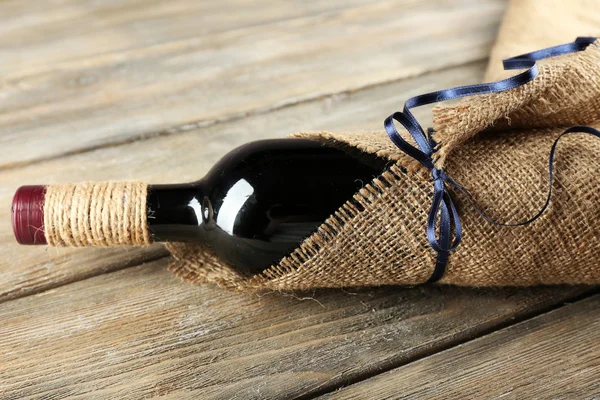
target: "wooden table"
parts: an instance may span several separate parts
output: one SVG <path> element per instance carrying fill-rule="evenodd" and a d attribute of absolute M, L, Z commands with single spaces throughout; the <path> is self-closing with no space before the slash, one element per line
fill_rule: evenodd
<path fill-rule="evenodd" d="M 191 398 L 195 399 L 430 398 L 592 398 L 600 392 L 600 299 L 591 288 L 569 287 L 488 290 L 435 286 L 318 291 L 293 295 L 230 293 L 210 285 L 196 286 L 179 281 L 166 270 L 170 260 L 164 248 L 68 249 L 17 246 L 8 221 L 11 197 L 18 185 L 93 180 L 143 179 L 153 183 L 194 181 L 230 148 L 253 139 L 277 137 L 307 129 L 381 129 L 383 118 L 400 107 L 409 96 L 440 88 L 480 81 L 505 4 L 500 0 L 445 1 L 441 0 L 373 2 L 369 0 L 333 0 L 321 2 L 255 0 L 102 2 L 90 0 L 45 2 L 11 0 L 0 3 L 0 149 L 0 242 L 0 398 Z M 426 121 L 427 109 L 419 113 Z"/>

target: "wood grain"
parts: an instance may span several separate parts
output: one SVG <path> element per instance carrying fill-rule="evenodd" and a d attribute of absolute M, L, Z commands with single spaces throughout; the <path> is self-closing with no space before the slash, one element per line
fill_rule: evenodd
<path fill-rule="evenodd" d="M 261 138 L 283 137 L 297 130 L 314 130 L 381 129 L 383 118 L 399 107 L 410 96 L 449 86 L 477 82 L 483 74 L 484 63 L 476 63 L 391 84 L 379 86 L 349 94 L 343 94 L 282 109 L 268 114 L 252 116 L 235 121 L 192 130 L 184 134 L 150 139 L 51 160 L 15 170 L 0 171 L 0 219 L 0 244 L 4 255 L 0 260 L 0 301 L 23 296 L 101 273 L 126 267 L 145 260 L 157 258 L 168 254 L 161 246 L 149 249 L 129 248 L 105 249 L 60 249 L 41 246 L 20 246 L 15 242 L 9 222 L 9 212 L 12 195 L 20 185 L 77 182 L 89 180 L 116 180 L 137 179 L 155 183 L 174 183 L 198 180 L 224 154 L 242 143 Z M 418 115 L 427 121 L 428 109 L 418 109 Z"/>
<path fill-rule="evenodd" d="M 337 93 L 350 91 L 486 58 L 505 4 L 503 0 L 419 1 L 355 2 L 336 1 L 334 5 L 306 9 L 304 14 L 275 7 L 276 17 L 269 23 L 255 11 L 256 25 L 248 20 L 235 29 L 205 32 L 202 23 L 180 22 L 188 28 L 185 38 L 173 37 L 160 41 L 167 26 L 178 25 L 179 19 L 162 21 L 176 6 L 156 6 L 147 12 L 156 14 L 156 32 L 150 19 L 142 24 L 141 33 L 129 43 L 118 39 L 136 29 L 136 2 L 121 16 L 118 6 L 101 6 L 98 12 L 73 5 L 69 12 L 81 31 L 91 26 L 91 32 L 78 39 L 77 33 L 65 39 L 64 27 L 72 19 L 58 8 L 36 35 L 30 48 L 8 50 L 3 59 L 10 59 L 13 52 L 22 51 L 18 66 L 33 60 L 31 68 L 13 68 L 4 76 L 0 91 L 2 102 L 0 125 L 1 168 L 151 136 L 176 133 Z M 219 18 L 225 9 L 220 1 L 208 3 L 206 19 Z M 7 15 L 9 38 L 23 31 L 16 21 Z M 40 10 L 29 22 L 33 33 L 42 18 Z M 233 28 L 237 14 L 234 7 L 227 25 Z M 203 12 L 204 6 L 192 6 L 192 13 Z M 297 9 L 299 3 L 285 2 L 290 8 Z M 42 39 L 46 36 L 52 41 L 48 46 Z M 185 7 L 172 13 L 185 14 Z M 17 13 L 19 3 L 10 3 Z M 35 51 L 44 48 L 41 58 Z M 79 58 L 80 47 L 87 48 Z M 263 3 L 263 11 L 272 9 Z M 108 26 L 101 28 L 106 19 Z M 150 17 L 142 13 L 141 19 Z"/>
<path fill-rule="evenodd" d="M 600 357 L 594 347 L 598 340 L 598 296 L 528 319 L 593 291 L 589 288 L 569 287 L 482 290 L 451 287 L 380 288 L 358 291 L 318 291 L 311 293 L 233 294 L 211 286 L 194 286 L 181 282 L 165 270 L 169 262 L 165 248 L 65 249 L 17 246 L 7 223 L 0 225 L 0 338 L 0 398 L 147 398 L 236 399 L 309 398 L 364 380 L 329 397 L 350 398 L 397 397 L 400 390 L 409 398 L 522 397 L 585 398 L 599 394 Z M 228 150 L 250 140 L 283 136 L 298 130 L 380 129 L 384 117 L 398 109 L 409 96 L 441 88 L 479 82 L 506 1 L 502 0 L 426 0 L 292 2 L 221 0 L 164 2 L 155 0 L 102 1 L 73 0 L 39 3 L 11 0 L 0 3 L 0 100 L 0 206 L 0 220 L 8 221 L 11 196 L 19 185 L 114 179 L 142 179 L 156 184 L 197 180 Z M 473 339 L 520 320 L 518 324 L 478 339 Z M 428 109 L 416 113 L 427 126 Z"/>
<path fill-rule="evenodd" d="M 600 295 L 575 303 L 486 336 L 412 363 L 320 398 L 327 399 L 457 399 L 461 398 L 492 399 L 596 399 L 600 394 L 600 352 L 598 345 L 600 341 L 600 320 L 597 313 L 600 308 Z"/>
<path fill-rule="evenodd" d="M 292 297 L 277 293 L 263 295 L 231 293 L 207 285 L 195 286 L 181 282 L 165 270 L 165 259 L 148 264 L 96 277 L 0 305 L 0 383 L 0 397 L 4 399 L 87 397 L 98 399 L 159 397 L 217 399 L 288 399 L 335 387 L 465 340 L 511 318 L 520 318 L 539 311 L 574 294 L 576 289 L 537 288 L 516 290 L 480 290 L 448 287 L 382 288 L 359 292 L 321 291 Z M 585 321 L 598 330 L 591 311 Z"/>
<path fill-rule="evenodd" d="M 3 22 L 0 28 L 0 61 L 3 77 L 33 75 L 53 70 L 59 64 L 107 54 L 123 52 L 175 42 L 188 40 L 192 38 L 265 25 L 275 24 L 318 15 L 330 15 L 367 4 L 368 0 L 356 0 L 317 2 L 297 2 L 293 4 L 268 0 L 255 0 L 251 2 L 241 0 L 201 1 L 184 0 L 174 1 L 142 0 L 112 1 L 78 0 L 63 0 L 55 2 L 46 2 L 42 7 L 36 2 L 16 0 L 2 2 L 0 9 L 0 18 Z"/>

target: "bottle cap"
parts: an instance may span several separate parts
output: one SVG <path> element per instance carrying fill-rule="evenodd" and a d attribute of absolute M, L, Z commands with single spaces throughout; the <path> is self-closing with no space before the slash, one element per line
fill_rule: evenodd
<path fill-rule="evenodd" d="M 23 244 L 47 244 L 44 232 L 44 217 L 43 210 L 46 186 L 22 186 L 16 192 L 13 198 L 12 205 L 12 225 L 15 237 L 18 243 Z"/>

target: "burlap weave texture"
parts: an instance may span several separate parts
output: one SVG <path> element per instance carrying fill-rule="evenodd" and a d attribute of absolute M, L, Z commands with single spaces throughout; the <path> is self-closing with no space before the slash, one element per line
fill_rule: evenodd
<path fill-rule="evenodd" d="M 433 271 L 436 256 L 426 239 L 426 222 L 433 191 L 431 178 L 427 172 L 393 146 L 384 132 L 347 133 L 313 132 L 294 134 L 340 147 L 349 146 L 395 160 L 397 164 L 354 196 L 356 203 L 349 202 L 341 208 L 291 255 L 261 274 L 253 277 L 243 276 L 217 259 L 202 245 L 169 244 L 169 248 L 177 260 L 171 268 L 178 275 L 195 282 L 213 282 L 233 290 L 291 290 L 324 287 L 368 286 L 389 284 L 412 285 L 426 282 Z M 541 64 L 539 77 L 524 86 L 502 93 L 473 97 L 450 107 L 438 107 L 433 111 L 439 158 L 437 162 L 451 177 L 470 191 L 478 205 L 494 218 L 503 222 L 518 222 L 531 218 L 543 205 L 548 188 L 547 173 L 548 154 L 553 142 L 568 126 L 586 124 L 600 129 L 600 49 L 592 44 L 586 51 L 552 59 Z M 574 134 L 561 140 L 557 154 L 554 193 L 550 207 L 540 219 L 525 227 L 498 227 L 485 222 L 460 195 L 454 194 L 464 228 L 464 241 L 451 255 L 447 271 L 440 283 L 479 286 L 579 283 L 600 283 L 600 269 L 597 264 L 600 254 L 600 210 L 595 196 L 600 189 L 600 139 L 580 134 Z"/>

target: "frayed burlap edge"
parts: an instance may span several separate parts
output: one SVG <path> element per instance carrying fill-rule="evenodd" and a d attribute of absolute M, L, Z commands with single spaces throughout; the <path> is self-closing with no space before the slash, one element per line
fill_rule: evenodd
<path fill-rule="evenodd" d="M 390 284 L 411 285 L 426 282 L 433 270 L 435 254 L 428 245 L 425 233 L 426 217 L 431 203 L 432 187 L 426 172 L 392 146 L 384 132 L 352 133 L 309 132 L 293 134 L 336 146 L 352 146 L 360 150 L 386 157 L 397 162 L 382 177 L 365 186 L 354 198 L 342 207 L 293 253 L 261 274 L 253 277 L 243 276 L 214 257 L 210 250 L 200 245 L 169 244 L 177 261 L 170 269 L 184 279 L 196 282 L 214 282 L 230 290 L 297 290 L 323 287 L 372 286 Z M 440 143 L 438 164 L 448 164 L 448 171 L 474 188 L 476 200 L 487 210 L 499 208 L 509 220 L 519 219 L 536 206 L 544 190 L 542 169 L 552 140 L 560 134 L 563 126 L 588 123 L 598 119 L 599 51 L 591 45 L 586 51 L 553 59 L 541 66 L 539 77 L 527 85 L 502 93 L 473 97 L 451 107 L 439 107 L 435 109 L 436 140 Z M 529 227 L 508 232 L 489 226 L 459 200 L 458 205 L 464 218 L 465 240 L 451 258 L 448 273 L 440 282 L 464 285 L 523 285 L 569 283 L 593 283 L 600 280 L 595 264 L 589 262 L 599 246 L 588 246 L 583 254 L 570 244 L 580 231 L 587 235 L 584 240 L 598 239 L 600 233 L 595 229 L 579 227 L 576 220 L 570 222 L 572 212 L 592 221 L 597 217 L 588 201 L 571 211 L 561 203 L 569 203 L 569 190 L 558 191 L 558 208 L 552 207 L 539 222 Z M 502 176 L 491 177 L 496 171 L 511 170 L 511 165 L 519 167 L 515 179 L 525 179 L 526 186 L 515 185 L 516 201 L 502 200 L 496 186 L 505 184 Z M 595 158 L 582 163 L 588 174 L 572 182 L 557 177 L 557 187 L 579 190 L 594 181 Z M 474 154 L 486 176 L 471 178 L 470 162 Z M 576 147 L 571 147 L 566 159 L 576 158 L 581 151 Z M 479 136 L 480 132 L 493 127 L 497 135 Z M 561 246 L 566 252 L 556 257 L 552 251 L 554 246 Z M 598 143 L 587 138 L 584 142 L 594 151 Z M 449 153 L 456 153 L 458 158 L 448 163 Z M 554 263 L 559 259 L 563 261 L 563 271 Z M 547 130 L 529 129 L 550 126 L 554 128 Z M 572 262 L 578 262 L 584 269 L 578 270 Z M 508 127 L 521 129 L 500 133 Z M 550 236 L 553 246 L 542 239 Z M 562 223 L 565 219 L 570 221 L 567 228 Z M 484 183 L 484 192 L 477 184 Z"/>
<path fill-rule="evenodd" d="M 245 276 L 234 268 L 219 260 L 207 246 L 201 244 L 171 243 L 166 244 L 176 260 L 168 269 L 184 280 L 196 283 L 212 282 L 224 288 L 236 291 L 259 290 L 303 290 L 318 287 L 342 287 L 392 285 L 401 280 L 407 285 L 423 283 L 432 274 L 435 256 L 418 228 L 426 219 L 426 211 L 417 206 L 433 194 L 427 181 L 395 164 L 380 176 L 364 187 L 322 224 L 315 233 L 305 240 L 294 252 L 260 274 L 252 277 Z M 364 232 L 353 227 L 367 224 L 377 230 L 386 229 L 385 225 L 377 221 L 373 223 L 368 220 L 385 218 L 386 213 L 380 208 L 383 203 L 391 207 L 386 192 L 391 188 L 398 188 L 394 191 L 397 198 L 401 197 L 411 204 L 406 214 L 413 213 L 413 217 L 408 219 L 410 225 L 400 229 L 397 234 L 402 236 L 408 247 L 406 253 L 410 256 L 418 252 L 419 263 L 412 266 L 404 260 L 391 261 L 385 270 L 370 270 L 368 263 L 361 263 L 360 258 L 368 259 L 371 255 L 368 248 L 385 250 L 387 243 L 377 243 L 373 238 L 376 232 Z M 328 145 L 343 147 L 348 143 L 336 140 L 339 136 L 325 132 L 313 133 L 297 133 L 294 137 L 309 137 Z M 339 268 L 324 270 L 319 260 L 333 256 L 338 257 Z M 343 255 L 349 250 L 360 253 L 353 259 L 344 259 Z"/>

